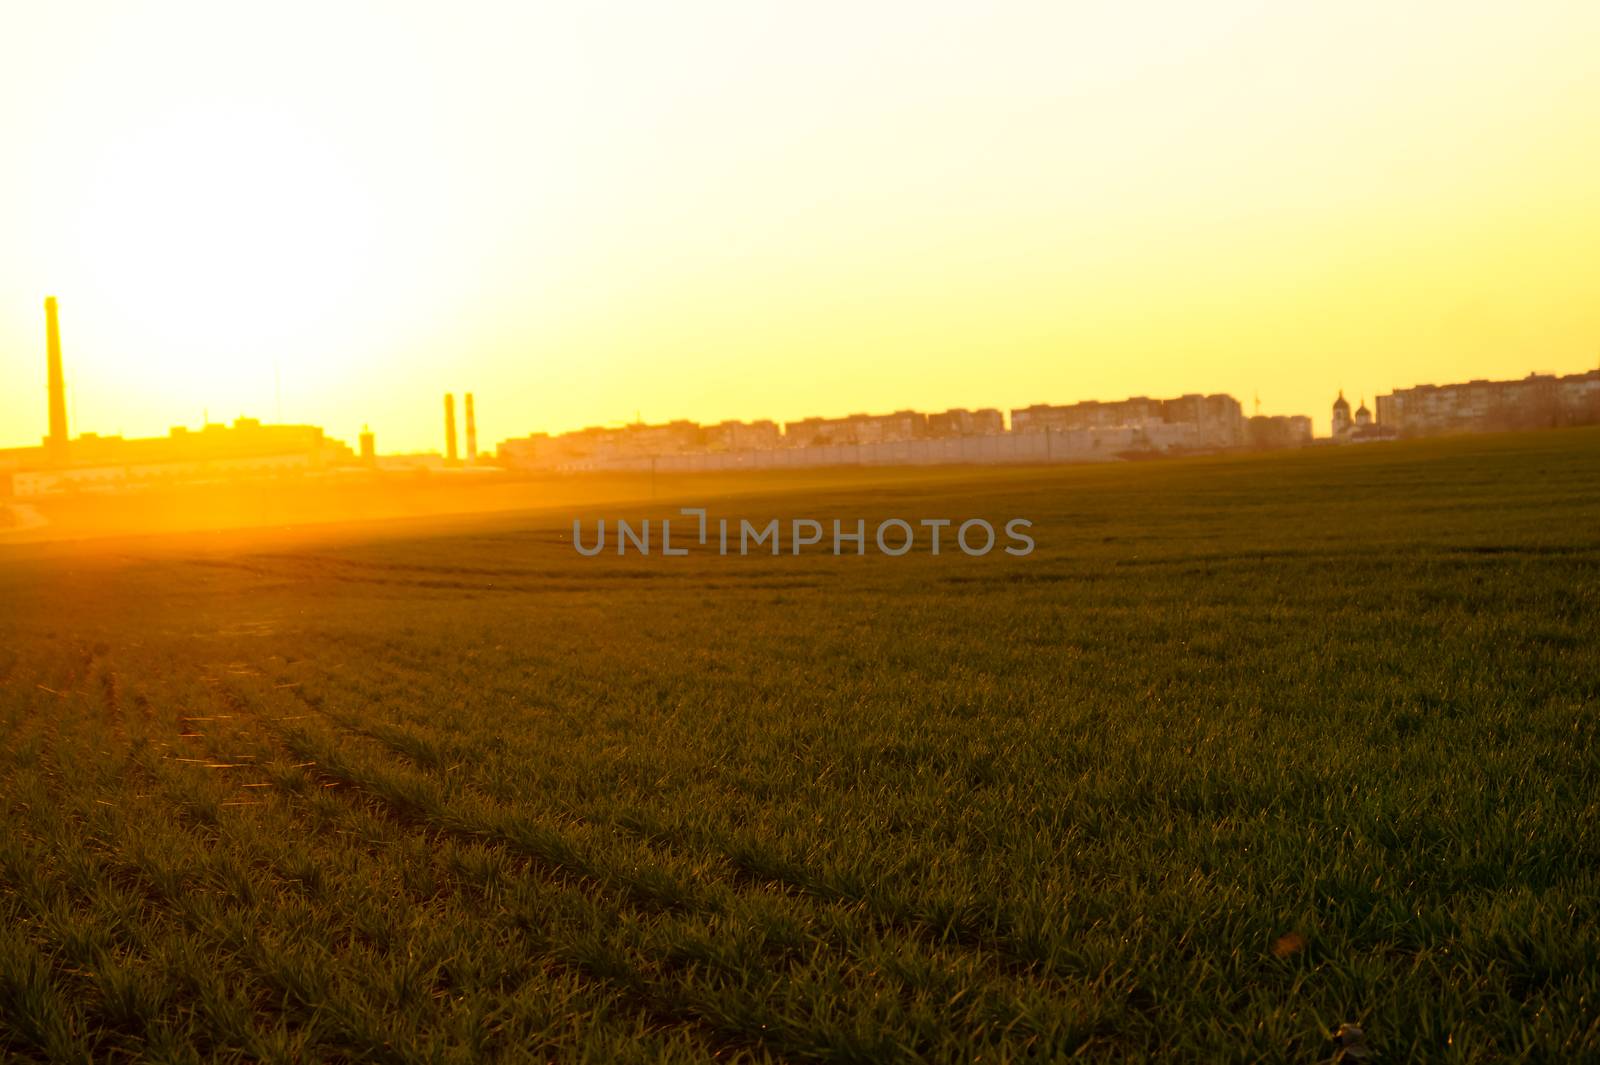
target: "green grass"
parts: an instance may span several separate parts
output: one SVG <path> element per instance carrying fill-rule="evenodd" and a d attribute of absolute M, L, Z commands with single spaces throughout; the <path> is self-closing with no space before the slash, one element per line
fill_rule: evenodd
<path fill-rule="evenodd" d="M 579 558 L 565 541 L 572 513 L 476 518 L 433 533 L 245 536 L 11 549 L 0 567 L 0 1044 L 16 1058 L 194 1060 L 990 1061 L 1063 1059 L 1330 1060 L 1339 1024 L 1355 1022 L 1386 1061 L 1600 1058 L 1600 431 L 1574 430 L 1279 455 L 1100 467 L 842 475 L 839 484 L 712 500 L 713 516 L 1033 518 L 1034 556 Z"/>

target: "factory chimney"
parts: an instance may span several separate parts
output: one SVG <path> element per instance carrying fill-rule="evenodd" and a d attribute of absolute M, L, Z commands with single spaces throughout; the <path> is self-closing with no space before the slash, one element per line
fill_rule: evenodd
<path fill-rule="evenodd" d="M 58 462 L 65 460 L 68 443 L 65 392 L 56 297 L 50 296 L 45 299 L 45 307 L 47 334 L 48 415 L 49 429 L 47 447 L 51 460 Z"/>
<path fill-rule="evenodd" d="M 466 393 L 464 397 L 465 437 L 467 462 L 474 464 L 477 460 L 477 443 L 473 393 Z"/>
<path fill-rule="evenodd" d="M 454 395 L 447 393 L 444 398 L 445 429 L 446 441 L 446 462 L 450 465 L 456 465 L 458 461 Z"/>

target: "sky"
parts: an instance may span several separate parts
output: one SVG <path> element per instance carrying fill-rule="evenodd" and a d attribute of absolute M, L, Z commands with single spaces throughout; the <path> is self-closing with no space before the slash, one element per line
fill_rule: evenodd
<path fill-rule="evenodd" d="M 72 431 L 146 435 L 240 416 L 318 424 L 349 443 L 369 424 L 383 452 L 441 448 L 441 394 L 475 392 L 481 441 L 627 421 L 753 419 L 1226 392 L 1266 414 L 1310 414 L 1324 433 L 1333 396 L 1366 397 L 1419 383 L 1585 370 L 1600 366 L 1600 3 L 1181 2 L 651 3 L 59 3 L 0 6 L 0 447 L 36 443 L 46 432 L 43 297 L 59 297 Z"/>

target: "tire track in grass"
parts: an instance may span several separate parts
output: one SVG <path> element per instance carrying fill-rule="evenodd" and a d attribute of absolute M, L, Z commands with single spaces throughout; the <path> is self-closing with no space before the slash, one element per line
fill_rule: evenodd
<path fill-rule="evenodd" d="M 640 1006 L 664 1024 L 690 1024 L 707 1029 L 728 1048 L 758 1046 L 777 1053 L 790 1049 L 773 1044 L 772 1035 L 783 1028 L 778 1018 L 763 1011 L 759 999 L 745 1001 L 746 1017 L 734 1017 L 716 1007 L 715 1001 L 663 988 L 671 979 L 671 970 L 695 962 L 668 947 L 640 957 L 649 968 L 642 970 L 630 953 L 638 947 L 616 937 L 629 929 L 617 919 L 647 920 L 661 915 L 721 916 L 721 905 L 688 905 L 679 892 L 663 900 L 652 882 L 635 880 L 621 886 L 614 874 L 596 870 L 563 844 L 552 854 L 548 840 L 531 846 L 528 837 L 446 817 L 419 805 L 410 796 L 396 795 L 383 781 L 350 765 L 303 735 L 287 739 L 303 755 L 322 754 L 318 767 L 417 831 L 503 848 L 529 858 L 531 879 L 548 891 L 522 906 L 523 931 L 538 935 L 540 946 L 560 962 L 629 993 Z M 541 931 L 553 907 L 569 922 L 579 915 L 580 934 L 565 937 Z M 851 1059 L 848 1047 L 825 1047 L 804 1056 L 827 1059 Z M 712 945 L 703 941 L 697 949 L 709 957 Z M 649 970 L 665 966 L 659 975 Z"/>
<path fill-rule="evenodd" d="M 260 1018 L 278 1022 L 289 1038 L 300 1032 L 318 1057 L 328 1051 L 353 1054 L 361 1060 L 417 1061 L 423 1030 L 407 1041 L 397 1038 L 389 1012 L 377 1009 L 358 993 L 340 993 L 333 957 L 274 927 L 271 919 L 285 912 L 282 897 L 261 897 L 242 909 L 215 912 L 193 902 L 194 891 L 174 891 L 165 878 L 145 868 L 129 867 L 125 856 L 108 852 L 94 856 L 93 879 L 102 886 L 86 893 L 58 880 L 34 908 L 46 921 L 89 929 L 105 923 L 95 907 L 104 907 L 106 885 L 119 884 L 122 893 L 140 886 L 167 903 L 169 922 L 140 922 L 130 927 L 136 938 L 118 949 L 115 962 L 97 949 L 93 955 L 67 958 L 72 968 L 52 964 L 45 973 L 53 996 L 78 1016 L 99 1017 L 98 1012 L 83 1013 L 76 1004 L 97 996 L 106 977 L 134 990 L 143 1007 L 118 1013 L 118 1030 L 97 1035 L 80 1023 L 75 1027 L 81 1038 L 91 1038 L 96 1058 L 113 1046 L 133 1052 L 127 1041 L 140 1042 L 161 1031 L 176 996 L 218 1000 L 220 1017 L 203 1015 L 208 1030 L 231 1032 L 219 1049 L 267 1058 L 271 1031 L 264 1033 L 249 1025 Z M 179 943 L 180 933 L 206 961 L 191 972 L 208 973 L 256 988 L 250 999 L 219 997 L 219 986 L 180 980 L 172 995 L 139 999 L 132 978 L 157 963 Z M 85 965 L 100 975 L 84 978 L 78 994 L 66 993 L 48 973 L 80 974 Z M 191 871 L 205 868 L 203 854 L 222 855 L 218 847 L 203 845 L 179 850 Z M 530 979 L 542 976 L 542 965 L 532 961 L 526 971 Z M 614 996 L 604 996 L 584 1008 L 606 1008 Z M 27 864 L 37 868 L 44 852 L 37 852 Z M 242 1016 L 246 1026 L 228 1025 Z"/>
<path fill-rule="evenodd" d="M 786 1022 L 763 1007 L 763 996 L 748 990 L 726 1002 L 731 991 L 723 987 L 689 996 L 684 982 L 671 975 L 686 964 L 691 970 L 714 959 L 718 943 L 703 936 L 677 945 L 656 945 L 653 956 L 646 955 L 643 972 L 628 951 L 641 949 L 631 942 L 608 939 L 615 909 L 609 905 L 587 907 L 587 932 L 571 940 L 543 939 L 546 950 L 558 951 L 558 959 L 632 995 L 663 1023 L 707 1023 L 733 1046 L 764 1046 L 774 1050 L 773 1041 L 783 1032 L 781 1047 L 800 1047 L 807 1058 L 844 1059 L 863 1056 L 861 1042 L 846 1035 L 818 1036 L 807 1022 Z M 225 684 L 213 686 L 223 707 L 248 722 L 260 717 L 258 711 Z M 586 895 L 559 881 L 555 885 L 558 900 L 586 900 Z M 1027 1018 L 1010 1008 L 1015 998 L 1001 994 L 1006 1000 L 993 1004 L 1014 1023 Z M 260 958 L 255 968 L 267 979 L 283 980 Z M 212 758 L 237 758 L 235 751 L 211 746 Z M 895 1052 L 892 1044 L 873 1044 L 874 1055 Z M 872 971 L 878 986 L 886 979 Z M 394 795 L 389 794 L 389 809 L 394 812 Z M 422 816 L 423 829 L 434 827 Z M 228 670 L 246 676 L 249 670 Z M 237 738 L 212 742 L 238 742 Z M 299 755 L 310 753 L 299 747 Z"/>
<path fill-rule="evenodd" d="M 471 827 L 441 823 L 428 818 L 426 809 L 412 796 L 401 795 L 353 769 L 336 751 L 301 728 L 277 725 L 242 693 L 226 686 L 218 686 L 219 695 L 232 712 L 250 716 L 272 735 L 272 742 L 289 757 L 307 759 L 307 768 L 328 788 L 347 808 L 381 816 L 406 830 L 472 844 L 508 847 L 539 869 L 555 901 L 592 899 L 593 880 L 588 882 L 589 891 L 562 881 L 562 872 L 571 869 L 552 860 L 559 857 L 573 862 L 575 853 L 562 849 L 552 853 L 548 837 L 541 846 L 526 838 L 522 847 Z M 623 996 L 633 1008 L 665 1028 L 681 1030 L 704 1044 L 709 1056 L 735 1056 L 754 1045 L 739 1032 L 737 1039 L 696 1015 L 677 1008 L 638 979 L 620 977 L 633 971 L 630 962 L 613 950 L 564 945 L 559 938 L 543 932 L 539 923 L 525 915 L 512 927 L 526 943 L 530 953 Z M 611 915 L 611 910 L 592 909 L 590 930 L 603 930 Z M 548 909 L 549 898 L 544 906 L 530 908 L 532 914 Z"/>
<path fill-rule="evenodd" d="M 90 734 L 95 720 L 92 709 L 86 707 L 65 723 L 77 747 L 80 784 L 46 804 L 33 804 L 24 811 L 49 820 L 36 831 L 45 850 L 34 851 L 24 870 L 9 862 L 13 901 L 33 900 L 30 909 L 50 928 L 93 929 L 107 903 L 122 898 L 122 909 L 153 904 L 156 920 L 118 921 L 111 926 L 127 937 L 120 945 L 84 939 L 62 974 L 84 985 L 78 997 L 100 998 L 113 1007 L 112 1030 L 98 1033 L 78 1027 L 103 1052 L 105 1040 L 139 1039 L 162 1034 L 146 1023 L 165 999 L 140 978 L 141 967 L 161 960 L 155 945 L 168 949 L 173 935 L 161 930 L 168 920 L 184 925 L 211 948 L 242 949 L 242 940 L 217 936 L 215 925 L 199 918 L 191 905 L 200 898 L 185 885 L 185 877 L 202 870 L 220 854 L 214 834 L 193 829 L 191 818 L 153 819 L 147 824 L 162 826 L 177 841 L 162 849 L 180 864 L 152 867 L 155 855 L 142 843 L 136 852 L 127 853 L 127 824 L 116 821 L 119 804 L 92 797 L 96 791 L 118 798 L 117 793 L 83 789 L 83 769 L 114 773 L 114 767 L 89 755 L 98 740 Z M 208 826 L 216 824 L 215 802 L 193 790 L 208 778 L 185 768 L 185 763 L 144 749 L 147 783 L 178 809 L 210 805 L 211 816 L 200 819 Z M 59 848 L 49 841 L 77 839 L 79 826 L 93 829 L 70 870 L 72 880 L 39 881 L 38 876 Z M 236 1046 L 258 1057 L 266 1056 L 267 1046 L 248 1031 L 241 1034 Z M 364 1044 L 368 1053 L 383 1046 L 377 1037 Z M 243 873 L 233 878 L 235 886 L 252 883 Z M 26 881 L 17 875 L 20 870 L 31 875 Z"/>
<path fill-rule="evenodd" d="M 69 904 L 70 926 L 94 927 L 108 890 L 126 895 L 129 905 L 143 898 L 162 916 L 153 922 L 142 920 L 124 926 L 135 936 L 112 968 L 98 960 L 101 948 L 77 961 L 108 972 L 74 995 L 57 995 L 68 1005 L 95 993 L 102 979 L 113 979 L 112 994 L 138 993 L 140 968 L 159 960 L 161 950 L 176 949 L 179 933 L 196 938 L 205 955 L 229 957 L 246 968 L 228 967 L 233 974 L 249 973 L 247 982 L 296 1002 L 303 1032 L 312 1032 L 318 1045 L 351 1053 L 365 1060 L 415 1060 L 391 1044 L 384 1019 L 359 999 L 330 997 L 331 986 L 317 981 L 313 972 L 332 972 L 334 968 L 293 949 L 285 956 L 281 936 L 267 944 L 259 937 L 257 923 L 230 918 L 232 911 L 212 912 L 197 904 L 205 893 L 194 890 L 196 880 L 215 864 L 245 863 L 258 868 L 262 855 L 242 852 L 233 838 L 160 818 L 151 821 L 171 842 L 158 850 L 179 860 L 178 867 L 152 868 L 147 844 L 129 853 L 129 821 L 116 822 L 116 804 L 101 804 L 90 792 L 76 789 L 64 797 L 80 813 L 108 820 L 95 834 L 102 841 L 84 853 L 80 890 L 59 879 L 35 892 L 11 895 L 12 904 L 34 898 L 32 909 L 48 917 L 60 905 Z M 189 805 L 197 798 L 193 791 L 216 792 L 196 765 L 144 749 L 158 792 L 168 804 Z M 272 917 L 286 911 L 281 885 L 257 886 L 241 864 L 233 884 L 244 887 L 246 912 L 273 915 L 259 925 L 271 933 Z M 63 834 L 63 806 L 51 803 L 32 806 L 50 822 L 40 826 L 38 848 Z M 144 1040 L 154 1029 L 131 1023 L 151 1009 L 120 1011 L 118 1031 L 105 1038 Z M 270 1048 L 261 1035 L 248 1030 L 238 1035 L 232 1050 L 264 1058 Z M 216 734 L 199 748 L 215 758 L 240 746 L 240 736 Z M 34 872 L 48 867 L 45 850 L 34 849 L 10 866 Z M 78 745 L 94 742 L 86 730 L 93 720 L 87 708 L 71 722 Z M 244 1017 L 259 1014 L 293 1021 L 296 1015 L 266 1008 L 259 999 L 242 1007 Z M 609 1011 L 616 994 L 596 992 L 602 997 L 582 1008 Z M 541 979 L 542 965 L 531 961 L 525 972 L 529 981 Z M 51 1012 L 47 1009 L 29 1024 L 40 1033 Z M 356 927 L 357 915 L 345 912 L 350 927 Z M 348 845 L 342 839 L 331 846 L 335 853 Z M 378 847 L 369 853 L 391 861 Z M 108 1047 L 96 1041 L 96 1055 Z M 718 1047 L 705 1044 L 706 1057 Z"/>
<path fill-rule="evenodd" d="M 1030 929 L 1040 923 L 1030 915 L 988 905 L 922 902 L 898 892 L 809 870 L 805 863 L 777 852 L 758 839 L 733 837 L 713 831 L 667 826 L 644 811 L 627 811 L 620 815 L 567 812 L 578 822 L 622 831 L 660 847 L 699 858 L 711 857 L 728 864 L 727 878 L 746 886 L 777 886 L 824 902 L 863 907 L 883 925 L 920 937 L 933 947 L 957 943 L 994 952 L 1002 957 L 1002 969 L 1013 974 L 1034 972 L 1040 966 L 1049 966 L 1056 975 L 1068 980 L 1090 975 L 1056 961 Z M 455 749 L 460 747 L 459 733 L 440 741 L 433 723 L 405 712 L 406 724 L 370 725 L 361 717 L 329 710 L 320 696 L 297 683 L 295 693 L 302 702 L 346 730 L 367 737 L 434 777 L 448 771 L 447 762 L 471 763 L 471 752 Z M 496 802 L 513 803 L 525 797 L 478 777 L 471 784 Z M 338 679 L 323 674 L 323 681 Z"/>
<path fill-rule="evenodd" d="M 106 653 L 97 658 L 96 669 L 100 699 L 101 716 L 115 741 L 120 745 L 127 745 L 129 738 L 118 676 Z"/>
<path fill-rule="evenodd" d="M 673 881 L 671 871 L 656 864 L 597 863 L 565 834 L 530 820 L 480 792 L 467 796 L 494 803 L 499 819 L 476 817 L 452 803 L 442 789 L 450 787 L 431 776 L 401 775 L 386 767 L 356 765 L 303 728 L 281 734 L 297 757 L 316 758 L 321 771 L 389 806 L 398 817 L 419 829 L 496 844 L 539 860 L 542 875 L 582 891 L 588 886 L 620 893 L 630 909 L 647 914 L 660 910 L 729 920 L 740 915 L 738 887 L 760 887 L 768 903 L 791 907 L 801 901 L 791 893 L 770 894 L 772 885 L 740 880 L 730 870 L 690 869 L 688 881 Z M 916 928 L 910 942 L 895 943 L 893 953 L 908 955 L 904 966 L 880 965 L 869 975 L 879 984 L 895 986 L 889 993 L 908 1000 L 933 988 L 949 990 L 952 984 L 978 977 L 978 984 L 960 988 L 964 994 L 976 990 L 984 1013 L 1009 1017 L 1009 1024 L 1028 1025 L 1030 1012 L 1023 1004 L 1029 994 L 1046 994 L 1046 981 L 1025 966 L 1009 966 L 985 951 L 966 945 L 944 942 L 929 942 L 925 929 Z M 828 951 L 842 965 L 885 944 L 873 942 L 877 931 L 904 932 L 876 920 L 847 933 L 846 928 L 861 915 L 861 907 L 853 902 L 840 906 L 814 898 L 797 912 L 800 925 L 817 925 L 820 916 L 809 907 L 820 900 L 834 911 L 833 926 L 825 937 Z M 1102 1009 L 1079 1011 L 1092 1014 L 1068 1040 L 1075 1046 L 1108 1033 Z M 316 705 L 316 695 L 301 688 L 286 689 L 301 703 L 318 709 L 338 730 L 347 724 Z M 1079 1001 L 1097 988 L 1089 983 L 1072 987 L 1057 984 L 1057 990 Z M 646 844 L 645 861 L 660 862 L 660 847 Z M 614 967 L 590 964 L 589 969 L 616 980 Z M 734 1031 L 748 1038 L 752 1026 L 740 1021 Z M 853 1051 L 841 1046 L 833 1048 L 848 1057 Z M 761 1030 L 775 1029 L 775 1016 Z M 709 885 L 697 878 L 712 875 Z"/>
<path fill-rule="evenodd" d="M 145 784 L 151 785 L 178 811 L 198 811 L 198 815 L 150 821 L 167 829 L 159 846 L 138 836 L 145 828 L 117 831 L 117 821 L 94 827 L 94 838 L 103 842 L 90 854 L 95 872 L 90 880 L 110 891 L 138 890 L 155 908 L 158 928 L 161 915 L 179 922 L 190 935 L 198 935 L 212 957 L 237 955 L 251 943 L 227 930 L 225 916 L 203 911 L 207 891 L 185 878 L 222 863 L 222 892 L 240 905 L 275 907 L 277 896 L 261 900 L 261 888 L 247 871 L 251 861 L 236 848 L 222 849 L 215 829 L 221 822 L 213 776 L 199 769 L 204 764 L 219 765 L 219 758 L 235 758 L 241 737 L 207 733 L 204 746 L 194 749 L 211 757 L 187 761 L 144 746 L 139 753 Z M 72 840 L 73 827 L 117 816 L 117 804 L 91 798 L 80 783 L 67 798 L 75 798 L 82 809 L 72 825 L 59 824 L 45 835 L 56 840 Z M 260 1058 L 269 1049 L 257 1032 L 244 1030 L 236 1046 Z M 133 988 L 130 961 L 117 963 L 118 988 Z M 102 895 L 77 892 L 82 907 L 93 907 Z M 270 983 L 272 972 L 260 965 L 255 974 Z M 366 1052 L 382 1046 L 381 1039 L 367 1039 Z M 94 908 L 82 908 L 86 919 L 93 922 Z M 141 921 L 127 927 L 142 932 L 147 924 Z M 261 1012 L 258 1002 L 245 1012 Z M 219 720 L 219 715 L 206 715 L 205 720 Z M 79 735 L 80 744 L 94 741 Z"/>
<path fill-rule="evenodd" d="M 20 678 L 7 693 L 5 718 L 0 726 L 0 736 L 4 737 L 4 750 L 8 761 L 29 766 L 37 764 L 49 743 L 49 730 L 57 721 L 62 697 L 57 691 L 45 688 L 42 681 L 34 684 L 31 673 Z"/>
<path fill-rule="evenodd" d="M 749 1039 L 749 1033 L 747 1033 L 746 1028 L 739 1028 L 739 1033 Z M 606 969 L 606 974 L 614 976 L 614 972 L 610 972 L 610 969 Z M 430 824 L 425 817 L 422 820 L 422 824 Z M 591 971 L 595 971 L 595 966 L 589 966 Z M 481 834 L 474 831 L 474 838 Z M 372 780 L 368 780 L 368 784 L 373 784 Z M 562 870 L 558 870 L 558 875 L 562 874 Z M 570 870 L 565 870 L 566 873 L 570 873 Z"/>
<path fill-rule="evenodd" d="M 755 839 L 731 837 L 712 831 L 669 826 L 644 811 L 631 811 L 618 816 L 573 815 L 584 823 L 623 831 L 654 846 L 702 858 L 711 857 L 727 863 L 726 880 L 745 887 L 777 886 L 828 904 L 861 907 L 881 925 L 936 947 L 958 944 L 999 955 L 998 971 L 1025 976 L 1043 970 L 1067 982 L 1091 976 L 1054 957 L 1031 929 L 1040 922 L 1004 906 L 954 903 L 943 905 L 919 901 L 897 891 L 844 880 L 811 870 L 803 863 Z M 438 776 L 446 767 L 438 741 L 416 733 L 418 728 L 433 730 L 433 726 L 410 715 L 406 726 L 372 727 L 356 716 L 326 709 L 324 699 L 301 685 L 294 690 L 299 700 L 340 727 L 372 740 L 426 773 Z M 520 798 L 479 778 L 471 785 L 502 804 Z M 323 674 L 323 681 L 338 679 Z"/>
<path fill-rule="evenodd" d="M 62 995 L 50 977 L 52 961 L 20 932 L 20 922 L 10 906 L 0 905 L 0 1050 L 25 1052 L 30 1051 L 49 1061 L 82 1061 L 86 1058 L 75 1051 L 75 1034 L 85 1026 L 81 1013 L 70 999 Z"/>
<path fill-rule="evenodd" d="M 968 948 L 994 973 L 1051 986 L 1065 999 L 1079 1001 L 1092 992 L 1100 1009 L 1124 1012 L 1142 999 L 1135 974 L 1112 971 L 1059 939 L 1060 913 L 966 898 L 921 898 L 847 872 L 842 876 L 816 871 L 760 839 L 661 823 L 645 811 L 571 813 L 574 821 L 628 833 L 662 850 L 702 859 L 710 857 L 729 866 L 718 876 L 732 885 L 769 890 L 775 888 L 828 905 L 849 907 L 862 912 L 874 928 L 893 931 L 932 950 Z M 460 749 L 460 731 L 441 739 L 434 723 L 402 710 L 410 725 L 371 725 L 359 716 L 333 714 L 340 725 L 374 740 L 425 772 L 438 776 L 448 763 L 472 762 L 470 753 Z M 527 795 L 479 778 L 472 783 L 496 800 L 511 803 L 526 801 Z M 308 705 L 323 710 L 316 692 L 303 690 Z M 1137 1023 L 1146 1024 L 1151 1019 L 1140 1010 Z"/>
<path fill-rule="evenodd" d="M 143 807 L 143 795 L 126 796 L 118 789 L 128 787 L 122 751 L 99 751 L 98 714 L 86 705 L 64 724 L 77 758 L 76 786 L 41 803 L 26 780 L 6 773 L 14 828 L 3 869 L 8 901 L 52 948 L 38 979 L 48 982 L 53 994 L 69 1005 L 75 1020 L 68 1043 L 49 1050 L 50 1055 L 80 1057 L 87 1039 L 97 1055 L 129 1051 L 129 1041 L 176 1038 L 164 981 L 150 975 L 174 946 L 182 903 L 191 897 L 171 878 L 152 874 L 147 842 L 130 854 L 126 797 Z M 210 840 L 174 820 L 152 817 L 137 822 L 142 838 L 156 832 L 177 842 L 166 851 L 190 862 L 211 852 Z M 183 781 L 160 772 L 162 760 L 153 758 L 152 773 L 139 782 L 162 791 L 183 791 Z M 49 780 L 37 779 L 32 789 L 49 789 Z M 29 1027 L 38 1035 L 37 1018 Z"/>

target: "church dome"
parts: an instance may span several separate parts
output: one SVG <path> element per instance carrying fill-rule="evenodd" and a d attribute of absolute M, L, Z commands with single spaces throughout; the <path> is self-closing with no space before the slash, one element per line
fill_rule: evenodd
<path fill-rule="evenodd" d="M 1348 412 L 1350 407 L 1341 390 L 1333 406 L 1334 411 L 1342 410 Z"/>
<path fill-rule="evenodd" d="M 1357 416 L 1363 416 L 1371 414 L 1363 400 L 1356 412 Z"/>

